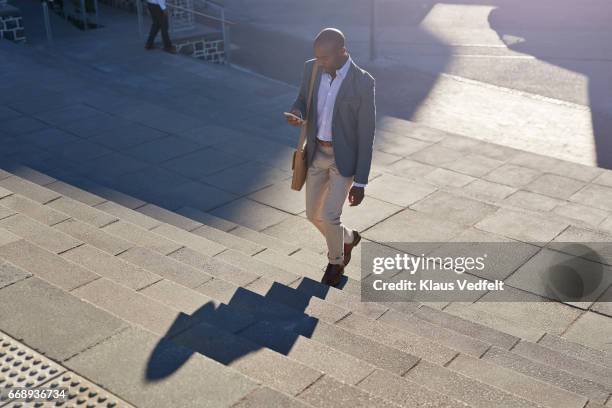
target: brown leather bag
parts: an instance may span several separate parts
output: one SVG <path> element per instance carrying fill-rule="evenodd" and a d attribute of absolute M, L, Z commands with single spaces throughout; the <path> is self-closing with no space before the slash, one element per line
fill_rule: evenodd
<path fill-rule="evenodd" d="M 305 183 L 307 172 L 307 155 L 305 150 L 306 148 L 306 137 L 308 122 L 305 120 L 301 125 L 299 142 L 297 147 L 293 154 L 292 163 L 293 176 L 291 186 L 292 190 L 300 191 Z M 318 64 L 315 60 L 313 66 L 309 86 L 307 102 L 306 114 L 305 118 L 308 119 L 311 106 L 313 90 L 316 76 L 319 68 Z"/>

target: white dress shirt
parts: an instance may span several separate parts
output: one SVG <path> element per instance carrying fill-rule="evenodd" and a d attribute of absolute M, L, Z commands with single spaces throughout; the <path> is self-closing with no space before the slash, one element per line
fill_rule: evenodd
<path fill-rule="evenodd" d="M 328 72 L 322 72 L 320 84 L 318 89 L 317 110 L 317 138 L 324 141 L 332 141 L 332 124 L 334 107 L 337 95 L 342 83 L 348 72 L 352 60 L 350 56 L 341 68 L 336 70 L 336 75 L 334 79 Z M 353 182 L 353 186 L 364 187 L 367 185 Z"/>
<path fill-rule="evenodd" d="M 159 5 L 162 10 L 165 10 L 166 8 L 166 0 L 147 0 L 148 3 L 155 4 Z"/>

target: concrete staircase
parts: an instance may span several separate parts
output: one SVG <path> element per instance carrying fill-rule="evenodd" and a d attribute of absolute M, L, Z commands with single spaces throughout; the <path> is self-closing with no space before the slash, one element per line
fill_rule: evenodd
<path fill-rule="evenodd" d="M 271 229 L 250 227 L 191 206 L 167 209 L 94 180 L 67 172 L 58 162 L 68 158 L 65 150 L 52 149 L 58 171 L 42 171 L 6 160 L 0 178 L 0 330 L 15 341 L 22 342 L 62 366 L 136 407 L 268 406 L 357 407 L 507 407 L 592 408 L 612 406 L 612 354 L 607 350 L 570 341 L 548 327 L 540 337 L 493 306 L 475 311 L 457 304 L 361 303 L 358 258 L 339 289 L 320 285 L 322 252 L 285 237 L 274 236 Z M 590 179 L 602 176 L 598 169 L 564 166 L 534 155 L 526 155 L 403 122 L 381 123 L 381 134 L 388 133 L 377 153 L 380 160 L 400 149 L 414 149 L 419 139 L 391 138 L 394 133 L 421 137 L 423 150 L 433 144 L 440 158 L 450 150 L 466 155 L 489 152 L 501 161 L 510 153 L 527 168 L 546 167 L 551 174 L 570 171 Z M 431 152 L 423 152 L 413 170 L 376 164 L 377 176 L 408 190 L 426 178 L 439 193 L 458 194 L 457 174 L 442 167 L 422 178 L 417 170 L 434 165 Z M 483 205 L 498 205 L 505 211 L 525 209 L 474 188 L 470 197 Z M 126 99 L 155 92 L 134 86 L 122 91 Z M 531 209 L 538 218 L 566 222 L 564 216 Z M 112 73 L 95 72 L 109 87 L 117 83 Z M 285 148 L 290 144 L 278 136 L 265 142 Z M 176 70 L 196 70 L 191 61 L 177 64 Z M 572 226 L 588 222 L 572 218 Z M 365 233 L 366 238 L 376 240 L 378 235 Z M 134 119 L 140 114 L 128 110 Z"/>
<path fill-rule="evenodd" d="M 301 263 L 269 244 L 276 241 L 252 230 L 248 239 L 176 214 L 160 211 L 153 218 L 150 206 L 139 212 L 75 187 L 66 191 L 58 181 L 46 179 L 43 186 L 5 171 L 1 177 L 0 253 L 5 288 L 0 291 L 2 329 L 137 406 L 189 406 L 194 399 L 228 405 L 243 397 L 239 404 L 274 403 L 307 404 L 320 407 L 365 404 L 376 406 L 570 407 L 603 406 L 612 391 L 612 355 L 547 334 L 536 344 L 423 305 L 384 305 L 359 302 L 358 283 L 349 278 L 344 291 L 319 284 L 320 271 L 312 265 Z M 135 374 L 140 371 L 151 372 L 151 377 L 171 375 L 175 393 L 168 394 L 166 387 L 146 386 Z M 91 339 L 78 336 L 86 317 L 98 339 L 81 350 L 82 344 L 59 344 L 68 332 L 78 341 Z M 223 221 L 202 214 L 198 219 L 217 225 Z M 165 364 L 176 365 L 176 372 L 160 373 Z M 46 178 L 31 169 L 29 178 L 38 181 Z"/>

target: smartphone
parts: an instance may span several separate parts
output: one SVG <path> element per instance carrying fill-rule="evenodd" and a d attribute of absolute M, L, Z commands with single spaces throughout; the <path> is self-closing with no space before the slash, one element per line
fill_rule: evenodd
<path fill-rule="evenodd" d="M 298 116 L 292 113 L 288 112 L 283 112 L 283 113 L 286 117 L 295 119 L 296 120 L 300 123 L 304 122 L 304 120 Z"/>

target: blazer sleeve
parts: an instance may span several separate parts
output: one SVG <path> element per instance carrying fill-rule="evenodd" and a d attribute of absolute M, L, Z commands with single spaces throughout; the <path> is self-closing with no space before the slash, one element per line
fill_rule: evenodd
<path fill-rule="evenodd" d="M 367 184 L 370 171 L 375 134 L 376 118 L 375 93 L 375 79 L 366 73 L 366 85 L 362 87 L 360 106 L 358 112 L 357 124 L 358 142 L 356 170 L 354 178 L 354 183 Z"/>
<path fill-rule="evenodd" d="M 314 60 L 309 60 L 305 62 L 303 72 L 301 84 L 298 94 L 293 104 L 291 109 L 295 109 L 299 110 L 302 114 L 302 118 L 305 118 L 306 110 L 306 102 L 308 90 L 310 74 L 313 64 L 310 62 Z"/>

